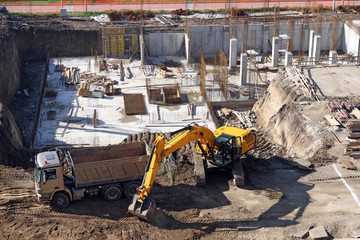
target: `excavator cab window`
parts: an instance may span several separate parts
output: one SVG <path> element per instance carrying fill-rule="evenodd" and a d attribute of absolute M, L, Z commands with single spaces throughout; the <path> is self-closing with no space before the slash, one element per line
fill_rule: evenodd
<path fill-rule="evenodd" d="M 215 149 L 217 149 L 217 151 L 215 155 L 214 156 L 213 163 L 220 166 L 225 166 L 232 162 L 234 157 L 234 141 L 233 136 L 226 134 L 222 134 L 216 138 L 214 144 Z"/>

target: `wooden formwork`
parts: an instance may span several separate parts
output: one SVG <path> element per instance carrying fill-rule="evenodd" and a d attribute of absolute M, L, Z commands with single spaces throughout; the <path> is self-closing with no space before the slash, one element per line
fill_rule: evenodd
<path fill-rule="evenodd" d="M 142 114 L 146 114 L 146 109 L 143 96 L 142 94 L 124 94 L 124 100 L 125 114 L 127 115 Z"/>
<path fill-rule="evenodd" d="M 181 94 L 180 89 L 178 84 L 166 85 L 151 85 L 150 83 L 150 79 L 146 79 L 146 86 L 148 98 L 149 103 L 158 104 L 174 104 L 181 103 Z"/>

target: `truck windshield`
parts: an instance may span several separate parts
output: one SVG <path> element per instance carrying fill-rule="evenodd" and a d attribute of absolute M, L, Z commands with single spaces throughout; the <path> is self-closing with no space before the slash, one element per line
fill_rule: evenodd
<path fill-rule="evenodd" d="M 34 177 L 36 182 L 39 183 L 40 183 L 41 179 L 41 169 L 36 167 L 34 169 Z"/>

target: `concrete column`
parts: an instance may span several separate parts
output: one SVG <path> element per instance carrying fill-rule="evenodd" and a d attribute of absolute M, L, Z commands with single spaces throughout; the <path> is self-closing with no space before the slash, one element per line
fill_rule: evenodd
<path fill-rule="evenodd" d="M 360 64 L 360 37 L 358 40 L 358 50 L 357 59 L 357 63 Z"/>
<path fill-rule="evenodd" d="M 314 30 L 310 30 L 309 35 L 310 36 L 309 43 L 309 50 L 308 55 L 310 59 L 310 63 L 312 63 L 313 52 L 314 36 Z"/>
<path fill-rule="evenodd" d="M 140 44 L 140 53 L 141 61 L 141 65 L 145 65 L 145 43 L 143 38 L 144 37 L 140 35 L 139 38 L 140 42 L 139 40 Z"/>
<path fill-rule="evenodd" d="M 279 38 L 277 37 L 273 37 L 272 42 L 272 65 L 273 67 L 277 67 L 278 65 L 279 47 Z"/>
<path fill-rule="evenodd" d="M 229 69 L 233 67 L 236 67 L 236 63 L 237 49 L 237 39 L 230 39 L 229 57 Z"/>
<path fill-rule="evenodd" d="M 314 37 L 313 52 L 314 64 L 319 64 L 320 61 L 319 56 L 320 58 L 321 44 L 321 36 L 319 35 L 317 35 L 315 36 Z"/>
<path fill-rule="evenodd" d="M 287 51 L 286 50 L 285 57 L 285 61 L 284 65 L 287 66 L 288 66 L 292 65 L 293 55 L 291 52 Z"/>
<path fill-rule="evenodd" d="M 187 64 L 190 64 L 191 62 L 191 44 L 189 36 L 186 33 L 185 36 L 185 50 L 186 54 Z"/>
<path fill-rule="evenodd" d="M 333 64 L 332 65 L 336 64 L 337 60 L 337 52 L 335 51 L 330 51 L 329 54 L 329 64 Z"/>
<path fill-rule="evenodd" d="M 269 29 L 269 25 L 264 25 L 263 28 L 263 47 L 262 52 L 264 53 L 268 53 L 269 51 L 269 35 L 270 37 Z"/>
<path fill-rule="evenodd" d="M 246 84 L 247 76 L 247 55 L 246 53 L 242 53 L 240 57 L 240 86 L 244 86 Z"/>

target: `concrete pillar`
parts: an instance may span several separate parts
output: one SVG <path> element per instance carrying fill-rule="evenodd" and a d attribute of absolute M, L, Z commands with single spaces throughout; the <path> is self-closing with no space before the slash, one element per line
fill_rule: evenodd
<path fill-rule="evenodd" d="M 358 40 L 358 50 L 357 59 L 357 63 L 360 64 L 360 37 Z"/>
<path fill-rule="evenodd" d="M 314 64 L 319 64 L 320 60 L 319 57 L 320 59 L 321 43 L 321 36 L 319 35 L 317 35 L 315 36 L 314 37 L 313 52 Z"/>
<path fill-rule="evenodd" d="M 262 52 L 264 53 L 268 53 L 269 51 L 269 40 L 270 34 L 269 29 L 269 25 L 264 25 L 263 28 L 263 47 Z"/>
<path fill-rule="evenodd" d="M 145 43 L 143 38 L 144 37 L 140 35 L 139 38 L 140 42 L 139 40 L 140 44 L 140 51 L 141 65 L 145 65 Z"/>
<path fill-rule="evenodd" d="M 272 65 L 273 67 L 277 67 L 278 65 L 279 47 L 279 37 L 273 37 L 272 42 Z"/>
<path fill-rule="evenodd" d="M 237 49 L 237 39 L 230 39 L 229 57 L 229 69 L 233 67 L 236 67 L 236 63 Z"/>
<path fill-rule="evenodd" d="M 187 64 L 190 64 L 191 62 L 191 45 L 190 38 L 186 33 L 185 36 L 185 50 L 187 62 Z"/>
<path fill-rule="evenodd" d="M 240 57 L 240 86 L 244 86 L 246 84 L 247 76 L 247 55 L 246 53 L 242 53 Z"/>
<path fill-rule="evenodd" d="M 337 52 L 335 51 L 330 51 L 329 54 L 329 64 L 333 65 L 336 64 L 337 60 Z"/>
<path fill-rule="evenodd" d="M 309 35 L 310 36 L 309 43 L 309 50 L 308 55 L 310 59 L 310 63 L 312 63 L 313 59 L 312 60 L 313 55 L 313 51 L 314 37 L 314 30 L 310 30 Z"/>
<path fill-rule="evenodd" d="M 285 57 L 285 61 L 284 65 L 287 66 L 288 66 L 292 65 L 293 55 L 291 52 L 287 51 L 286 50 Z"/>

